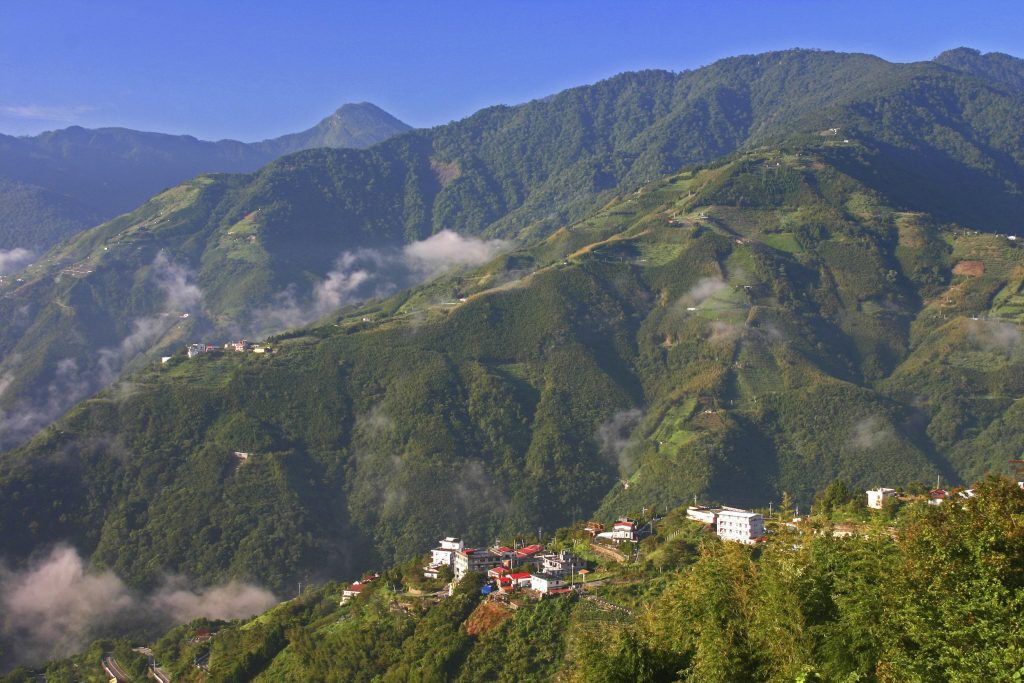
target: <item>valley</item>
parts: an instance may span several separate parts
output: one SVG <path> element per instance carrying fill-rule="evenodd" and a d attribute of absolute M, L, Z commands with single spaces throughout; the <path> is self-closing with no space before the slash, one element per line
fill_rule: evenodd
<path fill-rule="evenodd" d="M 926 62 L 893 64 L 869 55 L 793 50 L 729 58 L 692 71 L 635 71 L 514 106 L 494 106 L 435 128 L 405 130 L 369 111 L 366 135 L 351 134 L 340 119 L 278 141 L 267 164 L 180 178 L 117 217 L 63 233 L 42 255 L 0 277 L 0 589 L 54 574 L 87 587 L 81 641 L 46 642 L 48 656 L 84 651 L 47 667 L 47 680 L 89 680 L 106 660 L 115 679 L 157 674 L 141 643 L 174 680 L 670 680 L 900 680 L 901 670 L 935 681 L 957 668 L 943 635 L 968 652 L 978 671 L 1009 671 L 985 659 L 1011 638 L 1019 595 L 1016 521 L 1023 494 L 1007 479 L 1024 448 L 1024 93 L 1024 61 L 960 48 Z M 513 553 L 529 542 L 584 559 L 593 577 L 570 568 L 571 587 L 554 600 L 495 602 L 476 573 L 455 584 L 422 575 L 423 553 L 453 532 L 472 547 Z M 736 548 L 685 518 L 688 504 L 767 511 L 769 530 L 753 548 Z M 590 537 L 626 515 L 659 531 L 616 547 Z M 0 663 L 29 662 L 16 630 L 0 617 Z M 955 623 L 961 606 L 999 633 L 973 642 Z M 860 492 L 883 486 L 902 491 L 898 504 L 865 511 Z M 961 495 L 925 499 L 936 478 Z M 937 631 L 920 605 L 936 605 Z M 949 598 L 963 584 L 978 593 Z"/>

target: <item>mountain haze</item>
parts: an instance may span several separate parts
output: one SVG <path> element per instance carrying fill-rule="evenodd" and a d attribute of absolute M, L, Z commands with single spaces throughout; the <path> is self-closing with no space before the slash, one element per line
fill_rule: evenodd
<path fill-rule="evenodd" d="M 799 50 L 727 59 L 695 72 L 633 72 L 516 107 L 493 107 L 447 126 L 403 133 L 367 150 L 306 149 L 247 174 L 204 175 L 167 190 L 131 212 L 67 240 L 0 288 L 0 388 L 8 444 L 17 443 L 129 367 L 136 370 L 0 460 L 0 554 L 21 561 L 38 548 L 64 540 L 135 585 L 151 585 L 166 570 L 208 581 L 252 577 L 277 589 L 314 572 L 352 571 L 406 557 L 457 528 L 476 543 L 502 532 L 562 524 L 648 505 L 670 508 L 697 495 L 739 505 L 763 504 L 788 492 L 803 505 L 837 476 L 858 487 L 933 478 L 969 482 L 1024 446 L 1021 322 L 1024 263 L 1012 234 L 1024 213 L 1024 98 L 1011 77 L 1018 62 L 961 51 L 925 63 L 891 64 L 875 57 Z M 297 328 L 270 340 L 277 354 L 183 358 L 184 343 Z M 147 354 L 175 351 L 167 365 L 147 364 Z"/>
<path fill-rule="evenodd" d="M 8 390 L 0 396 L 0 407 L 11 412 L 0 431 L 18 440 L 106 382 L 141 352 L 168 351 L 190 336 L 254 335 L 306 322 L 326 311 L 316 296 L 340 262 L 363 249 L 395 249 L 446 230 L 487 239 L 534 240 L 586 215 L 618 192 L 688 164 L 705 163 L 739 149 L 784 141 L 855 138 L 862 152 L 831 160 L 846 173 L 887 196 L 895 207 L 926 210 L 941 222 L 959 222 L 990 230 L 1014 229 L 1024 209 L 1022 150 L 1024 123 L 1021 94 L 995 82 L 938 63 L 892 64 L 871 56 L 796 50 L 727 59 L 694 72 L 632 72 L 517 107 L 491 107 L 457 123 L 399 135 L 369 150 L 309 150 L 282 158 L 251 175 L 203 176 L 164 193 L 135 211 L 85 233 L 54 249 L 16 283 L 9 281 L 0 296 L 0 312 L 13 323 L 0 332 Z M 159 256 L 179 270 L 203 295 L 189 311 L 169 310 L 165 294 L 148 274 Z M 136 323 L 158 316 L 165 322 L 138 336 Z M 375 292 L 351 291 L 338 304 L 348 303 Z M 165 316 L 191 313 L 172 330 Z M 118 361 L 104 364 L 100 349 L 113 349 Z"/>
<path fill-rule="evenodd" d="M 309 130 L 255 143 L 244 143 L 232 140 L 204 141 L 185 135 L 170 135 L 117 128 L 86 129 L 76 126 L 31 137 L 0 136 L 0 249 L 25 248 L 39 251 L 70 235 L 132 209 L 161 190 L 204 172 L 250 172 L 282 155 L 313 147 L 368 147 L 410 127 L 370 103 L 347 104 Z"/>

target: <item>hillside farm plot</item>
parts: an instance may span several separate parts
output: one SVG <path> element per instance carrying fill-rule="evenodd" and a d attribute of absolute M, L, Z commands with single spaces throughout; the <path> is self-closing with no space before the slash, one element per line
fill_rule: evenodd
<path fill-rule="evenodd" d="M 763 233 L 757 237 L 763 243 L 777 250 L 793 254 L 803 253 L 804 249 L 799 244 L 793 234 L 788 232 L 782 232 L 780 233 Z"/>
<path fill-rule="evenodd" d="M 676 451 L 697 437 L 698 433 L 686 428 L 686 424 L 692 416 L 697 406 L 697 397 L 687 397 L 681 402 L 668 409 L 665 413 L 656 429 L 652 433 L 650 438 L 657 446 L 658 451 Z"/>

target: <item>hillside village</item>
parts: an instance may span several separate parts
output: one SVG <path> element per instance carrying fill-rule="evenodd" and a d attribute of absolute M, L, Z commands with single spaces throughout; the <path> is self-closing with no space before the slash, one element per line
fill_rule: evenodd
<path fill-rule="evenodd" d="M 586 589 L 588 575 L 593 573 L 594 563 L 565 549 L 554 551 L 539 543 L 510 546 L 497 544 L 484 548 L 467 547 L 462 538 L 449 536 L 439 540 L 438 545 L 430 551 L 429 561 L 421 567 L 422 577 L 432 580 L 451 579 L 443 591 L 450 596 L 458 583 L 470 573 L 484 574 L 486 578 L 481 594 L 501 599 L 517 592 L 539 600 Z M 693 504 L 685 508 L 685 519 L 703 524 L 705 530 L 725 542 L 753 545 L 767 541 L 769 533 L 763 513 L 727 506 L 710 506 Z M 660 517 L 641 525 L 635 520 L 625 516 L 617 518 L 609 531 L 601 522 L 587 522 L 582 529 L 591 539 L 590 546 L 599 556 L 624 561 L 630 558 L 614 548 L 623 544 L 636 544 L 655 533 L 654 524 Z M 936 506 L 955 496 L 967 500 L 976 496 L 974 488 L 950 490 L 937 488 L 930 490 L 925 496 L 902 494 L 893 488 L 881 487 L 865 491 L 864 506 L 869 511 L 880 511 L 893 504 L 926 501 L 929 506 Z M 343 590 L 340 604 L 346 604 L 379 578 L 380 573 L 366 575 Z M 862 531 L 857 524 L 839 523 L 823 529 L 814 529 L 815 534 L 827 533 L 839 537 L 852 536 Z M 799 531 L 805 518 L 780 519 L 782 530 Z M 1024 490 L 1024 480 L 1017 485 Z"/>
<path fill-rule="evenodd" d="M 458 583 L 470 573 L 478 573 L 487 576 L 481 593 L 500 598 L 519 592 L 537 599 L 565 594 L 585 588 L 594 563 L 583 558 L 566 549 L 552 550 L 539 543 L 510 546 L 497 544 L 484 548 L 467 547 L 462 538 L 449 536 L 440 540 L 430 552 L 429 561 L 421 568 L 422 576 L 429 580 L 451 579 L 445 590 L 450 596 Z M 687 509 L 686 518 L 703 524 L 722 540 L 749 545 L 764 541 L 767 533 L 761 513 L 730 507 L 692 506 Z M 615 548 L 624 544 L 634 545 L 654 534 L 655 517 L 643 525 L 625 516 L 617 518 L 609 531 L 601 522 L 588 522 L 582 530 L 591 538 L 590 546 L 599 556 L 625 562 L 630 557 Z M 379 578 L 380 574 L 368 574 L 344 589 L 340 604 L 346 604 Z"/>
<path fill-rule="evenodd" d="M 727 559 L 756 563 L 759 557 L 784 555 L 805 562 L 812 543 L 830 543 L 831 552 L 855 552 L 857 548 L 901 547 L 908 541 L 899 520 L 903 508 L 941 514 L 990 504 L 986 496 L 993 484 L 979 484 L 977 489 L 932 490 L 922 495 L 884 486 L 859 493 L 849 492 L 839 507 L 830 509 L 823 497 L 817 498 L 815 514 L 791 519 L 783 506 L 773 514 L 732 507 L 695 504 L 637 520 L 623 515 L 610 525 L 594 521 L 559 530 L 548 544 L 519 540 L 477 548 L 467 546 L 463 539 L 446 535 L 428 552 L 427 561 L 367 574 L 348 586 L 333 584 L 310 589 L 247 625 L 200 621 L 177 629 L 174 636 L 158 645 L 128 649 L 124 640 L 116 651 L 103 649 L 102 665 L 114 680 L 128 680 L 130 665 L 160 680 L 170 680 L 168 661 L 176 661 L 175 680 L 202 681 L 247 664 L 239 656 L 239 642 L 262 642 L 258 624 L 267 619 L 283 620 L 329 598 L 311 627 L 327 634 L 337 627 L 351 638 L 372 619 L 385 619 L 384 624 L 417 624 L 427 629 L 431 614 L 449 614 L 476 646 L 487 649 L 490 638 L 510 638 L 529 643 L 553 637 L 539 615 L 556 616 L 598 635 L 610 624 L 616 629 L 638 627 L 640 610 L 658 610 L 667 582 L 689 581 L 688 566 Z M 301 639 L 280 650 L 287 641 L 282 639 L 271 650 L 286 663 L 302 656 Z M 370 641 L 356 639 L 351 646 L 366 653 L 376 651 Z M 757 585 L 748 585 L 754 604 L 760 604 Z M 756 553 L 744 552 L 742 546 L 763 545 Z M 264 680 L 276 680 L 277 671 L 270 668 Z M 1024 488 L 1024 482 L 1015 482 L 1012 493 Z M 507 622 L 518 624 L 514 629 L 500 629 Z M 729 581 L 755 580 L 757 574 Z M 703 540 L 718 539 L 705 548 Z M 909 520 L 920 516 L 911 511 Z"/>
<path fill-rule="evenodd" d="M 187 355 L 190 359 L 200 355 L 218 353 L 222 351 L 232 351 L 238 353 L 244 353 L 249 352 L 259 354 L 274 353 L 273 349 L 266 345 L 253 343 L 245 339 L 235 341 L 230 341 L 224 344 L 223 347 L 218 347 L 212 344 L 202 343 L 191 343 L 186 348 Z"/>

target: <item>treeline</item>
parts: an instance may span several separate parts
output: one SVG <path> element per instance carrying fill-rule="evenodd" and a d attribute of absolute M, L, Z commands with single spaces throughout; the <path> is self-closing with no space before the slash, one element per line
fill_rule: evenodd
<path fill-rule="evenodd" d="M 1024 677 L 1024 526 L 1024 492 L 1011 481 L 993 478 L 977 485 L 973 499 L 955 497 L 936 507 L 921 505 L 907 509 L 892 530 L 879 523 L 861 535 L 842 539 L 826 533 L 813 538 L 780 532 L 768 545 L 754 550 L 734 544 L 704 543 L 696 562 L 648 605 L 643 617 L 609 637 L 607 629 L 580 639 L 574 662 L 576 679 L 582 681 L 954 681 L 1011 681 Z"/>

